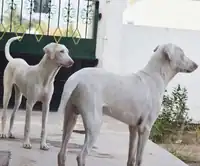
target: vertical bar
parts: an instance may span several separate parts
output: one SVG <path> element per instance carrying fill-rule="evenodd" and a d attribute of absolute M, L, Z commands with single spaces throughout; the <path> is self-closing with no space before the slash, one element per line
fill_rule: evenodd
<path fill-rule="evenodd" d="M 96 55 L 96 48 L 97 34 L 98 27 L 99 15 L 99 1 L 97 0 L 95 3 L 95 12 L 94 19 L 93 32 L 93 36 L 92 34 L 93 38 L 94 42 L 95 40 L 95 49 L 94 47 L 95 57 Z"/>
<path fill-rule="evenodd" d="M 58 17 L 57 28 L 61 27 L 60 26 L 60 16 L 61 4 L 61 0 L 59 0 L 59 6 Z"/>
<path fill-rule="evenodd" d="M 21 0 L 21 5 L 20 18 L 20 25 L 22 25 L 22 17 L 23 5 L 24 0 Z"/>
<path fill-rule="evenodd" d="M 69 25 L 69 24 L 70 18 L 69 20 L 70 16 L 70 8 L 71 4 L 70 6 L 70 0 L 68 0 L 68 5 L 67 18 L 67 24 L 66 37 L 68 37 Z"/>
<path fill-rule="evenodd" d="M 14 0 L 11 0 L 11 4 L 10 9 L 11 9 L 10 22 L 10 33 L 12 30 L 12 18 L 13 20 L 12 16 L 13 18 L 13 14 L 14 6 L 13 8 L 14 2 Z"/>
<path fill-rule="evenodd" d="M 49 9 L 48 14 L 48 21 L 47 34 L 49 35 L 50 28 L 50 24 L 51 14 L 51 0 L 49 0 L 48 5 L 48 11 Z"/>
<path fill-rule="evenodd" d="M 86 20 L 85 24 L 86 22 L 85 31 L 85 37 L 86 39 L 88 28 L 88 24 L 89 10 L 90 5 L 89 2 L 91 0 L 87 0 L 87 7 L 86 16 Z"/>
<path fill-rule="evenodd" d="M 2 0 L 1 15 L 1 24 L 3 24 L 3 15 L 4 11 L 3 13 L 4 4 L 4 0 Z"/>
<path fill-rule="evenodd" d="M 76 27 L 76 31 L 78 28 L 79 16 L 80 4 L 80 0 L 78 0 L 77 12 L 77 16 Z"/>
<path fill-rule="evenodd" d="M 40 7 L 39 20 L 39 27 L 41 23 L 41 19 L 42 7 L 42 0 L 40 0 Z"/>
<path fill-rule="evenodd" d="M 30 10 L 29 23 L 29 35 L 31 30 L 32 24 L 32 11 L 33 13 L 32 9 L 33 5 L 33 0 L 29 0 L 30 2 Z"/>
<path fill-rule="evenodd" d="M 95 10 L 94 19 L 93 32 L 93 36 L 92 34 L 93 38 L 93 40 L 94 38 L 96 42 L 97 37 L 97 33 L 98 25 L 99 17 L 98 19 L 99 15 L 99 0 L 97 0 L 95 3 Z"/>

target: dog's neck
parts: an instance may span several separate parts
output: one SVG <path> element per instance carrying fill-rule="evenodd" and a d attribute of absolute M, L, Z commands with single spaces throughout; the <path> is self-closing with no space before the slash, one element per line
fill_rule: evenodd
<path fill-rule="evenodd" d="M 168 61 L 162 57 L 160 58 L 157 56 L 153 56 L 155 57 L 152 57 L 148 63 L 143 70 L 143 71 L 151 76 L 154 80 L 159 82 L 158 78 L 159 79 L 161 78 L 162 82 L 163 80 L 164 85 L 163 89 L 164 87 L 165 89 L 168 84 L 177 73 L 177 71 L 174 71 L 171 67 L 169 61 Z"/>
<path fill-rule="evenodd" d="M 40 76 L 41 76 L 43 80 L 43 84 L 44 86 L 48 85 L 54 81 L 55 77 L 60 69 L 62 67 L 60 66 L 53 61 L 49 59 L 45 54 L 41 60 L 38 65 L 39 67 L 39 72 L 41 73 Z"/>

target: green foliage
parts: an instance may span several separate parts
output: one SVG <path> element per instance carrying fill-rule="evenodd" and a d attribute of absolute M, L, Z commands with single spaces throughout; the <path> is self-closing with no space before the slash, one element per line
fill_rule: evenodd
<path fill-rule="evenodd" d="M 191 120 L 188 115 L 188 111 L 189 109 L 187 106 L 187 101 L 188 99 L 187 92 L 186 88 L 181 88 L 180 84 L 176 87 L 175 87 L 170 95 L 169 95 L 166 90 L 165 93 L 163 97 L 162 108 L 161 113 L 153 126 L 150 137 L 151 140 L 157 143 L 162 143 L 167 139 L 173 142 L 173 138 L 169 138 L 173 135 L 177 135 L 177 131 L 178 132 L 185 129 L 185 127 Z"/>

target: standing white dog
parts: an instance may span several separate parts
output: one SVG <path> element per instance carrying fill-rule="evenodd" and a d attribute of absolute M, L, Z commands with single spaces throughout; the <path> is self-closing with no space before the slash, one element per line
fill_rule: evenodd
<path fill-rule="evenodd" d="M 40 149 L 44 150 L 48 150 L 49 148 L 46 142 L 46 138 L 47 134 L 46 129 L 47 117 L 48 119 L 49 105 L 53 94 L 54 88 L 54 81 L 55 77 L 59 70 L 63 66 L 68 68 L 74 64 L 73 60 L 69 57 L 68 53 L 68 49 L 63 45 L 54 43 L 47 44 L 43 49 L 45 54 L 39 64 L 32 66 L 28 65 L 23 59 L 19 58 L 12 58 L 9 52 L 9 48 L 12 42 L 22 37 L 13 37 L 6 42 L 5 49 L 5 56 L 9 62 L 6 67 L 4 71 L 4 75 L 3 82 L 4 86 L 3 105 L 1 136 L 2 138 L 6 137 L 5 131 L 5 127 L 7 116 L 6 117 L 8 103 L 10 99 L 13 85 L 15 90 L 15 105 L 11 117 L 10 121 L 10 125 L 8 135 L 9 138 L 14 138 L 12 131 L 16 111 L 17 111 L 21 103 L 22 95 L 26 96 L 26 116 L 24 132 L 24 142 L 23 147 L 31 150 L 31 145 L 29 136 L 30 134 L 31 114 L 34 104 L 38 101 L 42 101 L 42 119 L 41 142 Z"/>
<path fill-rule="evenodd" d="M 184 55 L 184 53 L 181 48 L 173 44 L 165 44 L 155 48 L 154 53 L 147 65 L 141 70 L 134 74 L 125 76 L 121 76 L 110 73 L 98 68 L 85 68 L 73 74 L 65 84 L 61 99 L 61 102 L 59 107 L 59 111 L 65 111 L 63 127 L 63 132 L 62 145 L 58 157 L 58 166 L 65 166 L 65 155 L 66 147 L 79 113 L 82 117 L 86 134 L 84 144 L 80 153 L 77 157 L 78 166 L 85 166 L 85 160 L 96 140 L 99 133 L 102 122 L 102 115 L 105 114 L 129 125 L 129 130 L 130 134 L 129 141 L 129 152 L 127 166 L 132 166 L 136 163 L 136 166 L 141 166 L 143 151 L 149 136 L 151 128 L 157 117 L 160 110 L 164 91 L 170 80 L 179 72 L 185 72 L 189 73 L 197 69 L 198 65 Z M 133 146 L 137 144 L 137 148 Z"/>

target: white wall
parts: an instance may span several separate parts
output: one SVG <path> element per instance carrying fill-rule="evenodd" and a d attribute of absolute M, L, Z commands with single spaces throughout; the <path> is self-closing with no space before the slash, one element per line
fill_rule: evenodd
<path fill-rule="evenodd" d="M 146 64 L 150 57 L 154 48 L 159 44 L 171 42 L 178 45 L 183 48 L 187 56 L 196 62 L 200 65 L 200 31 L 182 30 L 162 28 L 128 25 L 122 24 L 122 20 L 123 12 L 126 6 L 126 2 L 121 0 L 111 0 L 105 4 L 106 1 L 102 1 L 101 5 L 104 5 L 104 7 L 101 6 L 101 11 L 104 13 L 102 19 L 106 19 L 104 21 L 100 22 L 99 27 L 98 39 L 97 48 L 97 55 L 101 62 L 99 66 L 104 68 L 115 73 L 126 74 L 131 72 L 135 72 L 140 69 Z M 178 74 L 172 81 L 168 86 L 168 90 L 170 90 L 179 83 L 183 86 L 185 86 L 188 90 L 189 101 L 188 102 L 190 110 L 189 115 L 196 120 L 200 120 L 200 100 L 199 96 L 200 86 L 200 66 L 199 69 L 191 74 Z"/>
<path fill-rule="evenodd" d="M 179 29 L 199 30 L 200 28 L 200 22 L 198 21 L 200 16 L 200 1 L 198 0 L 128 0 L 134 2 L 129 4 L 124 14 L 125 16 L 124 22 L 132 22 L 136 25 L 140 25 L 158 27 L 178 28 Z"/>

